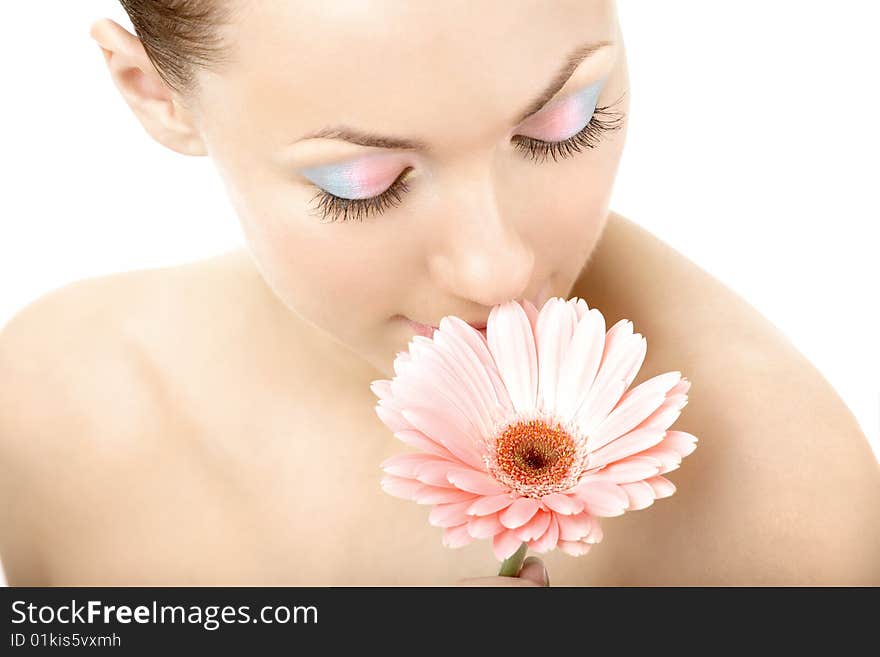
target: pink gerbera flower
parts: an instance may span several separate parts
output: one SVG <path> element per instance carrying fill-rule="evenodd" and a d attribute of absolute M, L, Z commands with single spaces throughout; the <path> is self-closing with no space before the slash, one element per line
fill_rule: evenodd
<path fill-rule="evenodd" d="M 384 461 L 382 487 L 389 494 L 433 506 L 428 522 L 443 529 L 443 544 L 458 548 L 476 539 L 493 538 L 493 552 L 500 561 L 509 558 L 523 543 L 540 554 L 556 548 L 575 556 L 586 554 L 604 536 L 597 518 L 649 507 L 654 500 L 672 495 L 676 487 L 662 475 L 678 468 L 682 458 L 695 450 L 697 438 L 685 432 L 668 430 L 686 404 L 690 382 L 677 371 L 660 374 L 628 391 L 645 358 L 646 341 L 628 319 L 619 321 L 607 331 L 602 313 L 582 300 L 553 297 L 539 310 L 529 301 L 511 301 L 491 309 L 485 336 L 457 316 L 444 316 L 432 338 L 413 336 L 407 352 L 400 352 L 394 360 L 394 379 L 372 381 L 371 388 L 379 399 L 375 411 L 397 438 L 419 451 L 396 455 Z"/>

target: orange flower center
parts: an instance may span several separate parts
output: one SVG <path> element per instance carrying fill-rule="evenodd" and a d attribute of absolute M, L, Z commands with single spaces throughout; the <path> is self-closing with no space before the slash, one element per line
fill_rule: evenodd
<path fill-rule="evenodd" d="M 577 449 L 574 439 L 557 423 L 551 426 L 541 419 L 515 422 L 505 428 L 495 440 L 493 469 L 497 478 L 511 487 L 522 495 L 537 497 L 568 488 L 571 484 L 572 467 L 577 459 Z"/>

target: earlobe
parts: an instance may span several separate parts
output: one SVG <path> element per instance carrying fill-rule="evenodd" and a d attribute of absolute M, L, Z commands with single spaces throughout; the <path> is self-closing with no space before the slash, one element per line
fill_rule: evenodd
<path fill-rule="evenodd" d="M 207 155 L 206 148 L 191 114 L 181 103 L 177 93 L 162 78 L 149 58 L 139 38 L 115 22 L 109 19 L 101 19 L 92 25 L 90 34 L 100 47 L 113 80 L 124 99 L 147 131 L 155 140 L 174 151 L 189 155 Z"/>

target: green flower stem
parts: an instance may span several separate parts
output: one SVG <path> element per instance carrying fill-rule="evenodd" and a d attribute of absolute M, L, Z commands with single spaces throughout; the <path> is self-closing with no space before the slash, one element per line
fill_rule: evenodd
<path fill-rule="evenodd" d="M 513 555 L 503 561 L 500 570 L 498 576 L 516 577 L 519 572 L 528 548 L 527 543 L 523 542 L 521 545 Z"/>

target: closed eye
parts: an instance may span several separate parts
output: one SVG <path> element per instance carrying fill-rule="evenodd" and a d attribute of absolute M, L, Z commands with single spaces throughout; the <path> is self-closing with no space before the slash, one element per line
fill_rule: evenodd
<path fill-rule="evenodd" d="M 354 221 L 362 221 L 373 214 L 381 214 L 389 208 L 399 205 L 402 200 L 403 195 L 409 191 L 409 186 L 406 180 L 407 175 L 414 167 L 407 167 L 384 192 L 371 198 L 350 199 L 334 195 L 322 189 L 318 190 L 312 200 L 315 204 L 314 208 L 322 219 L 322 223 Z"/>
<path fill-rule="evenodd" d="M 543 163 L 550 156 L 555 162 L 559 159 L 568 158 L 582 152 L 584 148 L 592 149 L 597 147 L 608 134 L 621 128 L 624 121 L 624 114 L 614 109 L 624 98 L 625 94 L 611 105 L 603 107 L 597 107 L 584 127 L 574 135 L 561 141 L 546 141 L 522 135 L 514 135 L 511 140 L 515 148 L 526 153 L 529 158 L 539 163 Z"/>
<path fill-rule="evenodd" d="M 611 133 L 621 128 L 625 118 L 624 113 L 615 109 L 625 97 L 625 92 L 613 104 L 602 107 L 596 107 L 586 125 L 578 133 L 559 141 L 548 141 L 522 135 L 514 135 L 511 139 L 514 148 L 524 153 L 531 161 L 541 164 L 551 157 L 555 163 L 560 159 L 570 158 L 588 149 L 596 148 Z M 399 206 L 410 187 L 406 180 L 413 167 L 407 167 L 383 193 L 367 198 L 343 198 L 320 188 L 313 198 L 314 208 L 323 223 L 362 221 L 372 216 L 382 214 L 390 208 Z"/>

